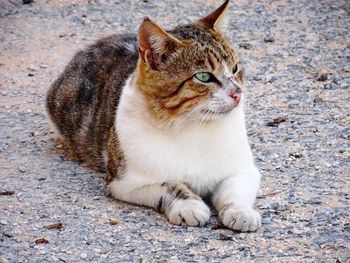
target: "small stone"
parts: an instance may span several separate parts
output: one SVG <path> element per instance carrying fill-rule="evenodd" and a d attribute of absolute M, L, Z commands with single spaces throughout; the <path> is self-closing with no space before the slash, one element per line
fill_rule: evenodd
<path fill-rule="evenodd" d="M 303 230 L 298 228 L 296 228 L 292 230 L 292 233 L 298 235 L 302 234 L 303 232 Z"/>
<path fill-rule="evenodd" d="M 276 41 L 275 40 L 273 36 L 271 35 L 266 36 L 264 38 L 264 42 L 268 43 L 272 43 Z"/>
<path fill-rule="evenodd" d="M 340 134 L 339 136 L 344 139 L 350 140 L 350 128 L 347 128 L 343 129 L 339 132 Z"/>
<path fill-rule="evenodd" d="M 270 206 L 271 209 L 275 211 L 284 211 L 288 210 L 287 206 L 284 204 L 280 204 L 282 203 L 274 202 L 276 203 L 272 203 Z"/>
<path fill-rule="evenodd" d="M 289 156 L 292 157 L 296 158 L 297 159 L 301 158 L 303 155 L 301 153 L 295 152 L 294 153 L 290 153 Z"/>
<path fill-rule="evenodd" d="M 23 4 L 29 4 L 33 3 L 33 0 L 23 0 Z"/>
<path fill-rule="evenodd" d="M 341 88 L 348 88 L 349 86 L 350 85 L 344 82 L 343 81 L 340 85 Z"/>
<path fill-rule="evenodd" d="M 17 169 L 22 173 L 25 173 L 26 171 L 26 169 L 22 166 Z"/>
<path fill-rule="evenodd" d="M 80 256 L 82 259 L 86 259 L 87 257 L 87 253 L 84 252 L 80 254 Z"/>
<path fill-rule="evenodd" d="M 35 74 L 33 73 L 28 73 L 28 76 L 31 77 L 35 76 Z"/>
<path fill-rule="evenodd" d="M 245 50 L 250 50 L 252 48 L 252 44 L 247 42 L 241 42 L 243 43 L 239 43 L 239 47 L 242 48 L 247 49 Z"/>
<path fill-rule="evenodd" d="M 0 224 L 3 225 L 9 225 L 7 224 L 9 223 L 4 220 L 0 220 Z"/>
<path fill-rule="evenodd" d="M 274 229 L 270 228 L 265 228 L 263 234 L 264 237 L 269 238 L 275 238 L 277 233 L 276 232 Z"/>
<path fill-rule="evenodd" d="M 322 202 L 321 198 L 319 197 L 315 197 L 311 198 L 304 203 L 311 204 L 321 204 Z"/>

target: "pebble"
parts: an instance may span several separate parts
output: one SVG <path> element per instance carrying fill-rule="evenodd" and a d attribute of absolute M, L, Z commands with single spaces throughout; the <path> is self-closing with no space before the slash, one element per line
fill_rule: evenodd
<path fill-rule="evenodd" d="M 315 197 L 311 198 L 304 203 L 310 204 L 317 205 L 322 203 L 322 199 L 319 197 Z"/>
<path fill-rule="evenodd" d="M 339 132 L 339 136 L 344 139 L 349 140 L 350 140 L 350 127 L 346 127 L 348 128 L 343 129 Z"/>
<path fill-rule="evenodd" d="M 88 257 L 87 253 L 84 253 L 84 252 L 80 254 L 80 258 L 85 259 Z"/>
<path fill-rule="evenodd" d="M 291 153 L 288 155 L 297 159 L 301 158 L 302 157 L 304 156 L 300 153 L 298 152 L 294 152 L 292 153 Z"/>
<path fill-rule="evenodd" d="M 0 220 L 0 224 L 3 225 L 8 225 L 8 222 L 4 220 Z"/>
<path fill-rule="evenodd" d="M 21 165 L 18 169 L 21 173 L 25 173 L 26 172 L 26 168 L 22 166 Z"/>
<path fill-rule="evenodd" d="M 264 37 L 264 42 L 271 43 L 275 42 L 275 40 L 273 36 L 269 35 Z"/>
<path fill-rule="evenodd" d="M 284 211 L 288 210 L 288 208 L 286 204 L 278 203 L 280 202 L 276 202 L 272 204 L 271 203 L 270 207 L 272 210 L 279 211 Z"/>
<path fill-rule="evenodd" d="M 243 49 L 249 50 L 253 47 L 251 43 L 243 42 L 238 44 L 240 45 L 238 46 L 241 48 L 245 48 Z"/>

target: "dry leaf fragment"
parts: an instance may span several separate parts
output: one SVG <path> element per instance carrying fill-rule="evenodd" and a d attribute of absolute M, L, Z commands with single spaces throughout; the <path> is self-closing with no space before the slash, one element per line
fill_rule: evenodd
<path fill-rule="evenodd" d="M 283 117 L 279 117 L 272 120 L 268 122 L 267 121 L 267 126 L 273 127 L 277 127 L 280 123 L 284 122 L 288 119 L 287 118 L 286 116 L 281 116 Z"/>
<path fill-rule="evenodd" d="M 2 191 L 1 193 L 0 191 L 0 195 L 12 195 L 16 192 L 12 191 Z"/>
<path fill-rule="evenodd" d="M 34 241 L 36 242 L 34 243 L 39 244 L 46 244 L 50 242 L 46 239 L 44 238 L 40 238 Z"/>
<path fill-rule="evenodd" d="M 110 218 L 109 221 L 110 225 L 114 225 L 118 224 L 118 221 L 116 219 Z"/>
<path fill-rule="evenodd" d="M 61 229 L 63 226 L 64 225 L 60 222 L 52 224 L 51 224 L 44 226 L 46 229 Z"/>

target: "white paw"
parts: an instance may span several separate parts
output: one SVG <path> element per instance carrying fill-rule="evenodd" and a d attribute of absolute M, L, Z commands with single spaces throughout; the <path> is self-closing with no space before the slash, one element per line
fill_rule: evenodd
<path fill-rule="evenodd" d="M 233 230 L 244 232 L 250 232 L 255 231 L 259 228 L 261 227 L 261 220 L 260 216 L 257 211 L 251 208 L 241 209 L 231 206 L 225 209 L 224 207 L 221 211 L 220 210 L 219 216 L 221 220 L 224 225 L 225 226 Z"/>
<path fill-rule="evenodd" d="M 184 199 L 179 199 L 174 201 L 172 205 L 166 210 L 166 214 L 170 222 L 177 225 L 199 226 L 203 226 L 209 221 L 210 215 L 210 210 L 206 204 L 202 200 Z"/>

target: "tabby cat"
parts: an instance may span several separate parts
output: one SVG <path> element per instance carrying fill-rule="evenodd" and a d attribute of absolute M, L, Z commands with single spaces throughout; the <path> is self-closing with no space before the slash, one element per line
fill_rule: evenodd
<path fill-rule="evenodd" d="M 112 35 L 101 40 L 76 54 L 63 73 L 52 85 L 47 94 L 47 108 L 49 116 L 60 136 L 80 159 L 101 170 L 107 170 L 108 190 L 114 198 L 131 203 L 152 207 L 165 214 L 170 222 L 177 225 L 202 226 L 209 220 L 211 212 L 204 198 L 214 206 L 223 225 L 236 231 L 256 231 L 261 224 L 260 216 L 253 208 L 260 181 L 260 175 L 254 163 L 246 132 L 243 107 L 243 69 L 237 54 L 223 35 L 224 16 L 227 12 L 229 0 L 227 0 L 214 12 L 192 24 L 182 25 L 167 32 L 148 18 L 144 19 L 137 34 Z"/>

